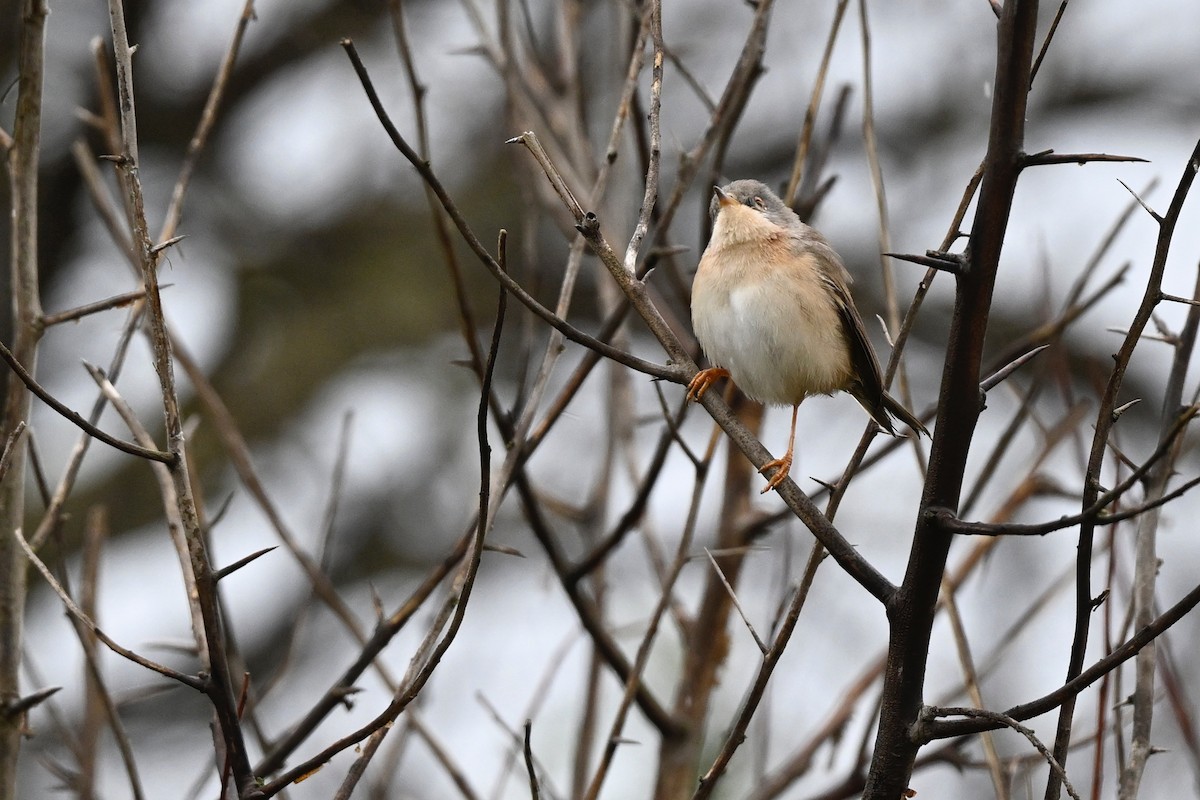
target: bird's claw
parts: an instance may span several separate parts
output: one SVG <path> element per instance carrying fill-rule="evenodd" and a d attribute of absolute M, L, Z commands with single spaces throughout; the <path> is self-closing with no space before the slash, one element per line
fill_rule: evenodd
<path fill-rule="evenodd" d="M 686 397 L 689 401 L 698 402 L 711 385 L 717 380 L 729 377 L 730 373 L 725 368 L 709 368 L 698 371 L 689 383 Z"/>
<path fill-rule="evenodd" d="M 765 476 L 768 471 L 774 469 L 774 473 L 768 480 L 766 487 L 763 488 L 760 493 L 764 494 L 778 487 L 789 475 L 793 460 L 790 453 L 783 458 L 774 459 L 763 464 L 758 471 Z"/>

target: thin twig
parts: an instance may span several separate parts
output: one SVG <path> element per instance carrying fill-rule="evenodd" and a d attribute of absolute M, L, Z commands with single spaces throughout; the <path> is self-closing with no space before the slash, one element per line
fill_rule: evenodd
<path fill-rule="evenodd" d="M 734 589 L 730 584 L 724 573 L 709 549 L 705 547 L 705 553 L 715 573 L 728 593 L 731 601 L 742 620 L 744 625 L 753 638 L 758 648 L 763 655 L 768 654 L 769 648 L 762 640 L 755 628 L 746 615 L 743 609 Z"/>
<path fill-rule="evenodd" d="M 48 406 L 92 437 L 126 453 L 170 465 L 177 463 L 177 455 L 172 453 L 144 447 L 113 437 L 97 427 L 56 399 L 36 381 L 33 377 L 17 360 L 14 354 L 4 344 L 0 342 L 0 356 L 23 383 Z"/>
<path fill-rule="evenodd" d="M 145 658 L 119 645 L 100 629 L 76 604 L 48 568 L 33 551 L 19 529 L 13 532 L 17 542 L 28 560 L 42 576 L 63 604 L 70 616 L 86 628 L 115 653 L 130 661 L 201 692 L 208 692 L 208 682 L 199 678 L 179 672 Z"/>
<path fill-rule="evenodd" d="M 146 292 L 143 288 L 134 291 L 121 294 L 71 309 L 53 314 L 47 314 L 42 319 L 42 324 L 47 327 L 70 321 L 75 321 L 89 315 L 110 309 L 126 306 L 144 297 Z"/>
<path fill-rule="evenodd" d="M 1032 730 L 1022 725 L 1016 720 L 1001 713 L 981 709 L 965 708 L 949 708 L 929 707 L 926 712 L 932 716 L 964 716 L 970 718 L 984 719 L 994 722 L 999 726 L 1008 727 L 1022 734 L 1038 751 L 1063 783 L 1071 797 L 1075 800 L 1081 799 L 1068 779 L 1063 768 Z"/>
<path fill-rule="evenodd" d="M 524 760 L 527 772 L 529 783 L 531 800 L 539 800 L 540 796 L 540 789 L 532 752 L 531 741 L 531 735 L 532 721 L 527 719 L 524 724 L 523 748 Z"/>
<path fill-rule="evenodd" d="M 1080 500 L 1082 508 L 1088 509 L 1101 494 L 1100 475 L 1108 449 L 1109 436 L 1115 421 L 1113 414 L 1128 365 L 1154 310 L 1159 302 L 1164 271 L 1176 225 L 1200 164 L 1200 140 L 1198 140 L 1183 170 L 1166 214 L 1161 217 L 1149 209 L 1138 195 L 1129 190 L 1135 199 L 1160 223 L 1155 253 L 1142 299 L 1129 327 L 1129 332 L 1114 358 L 1114 365 L 1101 397 L 1085 475 L 1085 490 Z M 1086 652 L 1093 606 L 1091 564 L 1095 524 L 1085 520 L 1081 526 L 1078 545 L 1074 631 L 1066 677 L 1067 684 L 1081 674 Z M 1065 767 L 1072 730 L 1075 701 L 1073 696 L 1066 696 L 1059 711 L 1054 749 L 1055 756 Z M 1057 778 L 1051 775 L 1047 782 L 1046 799 L 1053 800 L 1057 797 Z"/>

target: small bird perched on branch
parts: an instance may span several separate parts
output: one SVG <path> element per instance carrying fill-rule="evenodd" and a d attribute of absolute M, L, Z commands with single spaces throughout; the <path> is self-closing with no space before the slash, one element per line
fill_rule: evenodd
<path fill-rule="evenodd" d="M 714 189 L 710 209 L 713 220 L 712 236 L 698 266 L 692 289 L 692 318 L 695 335 L 713 366 L 698 372 L 688 385 L 688 399 L 698 400 L 715 380 L 730 377 L 747 396 L 764 403 L 793 406 L 791 428 L 786 455 L 763 464 L 762 474 L 774 470 L 763 493 L 777 487 L 788 475 L 793 459 L 797 407 L 807 396 L 845 391 L 853 396 L 881 428 L 894 436 L 893 416 L 920 433 L 929 434 L 920 421 L 884 390 L 879 364 L 849 290 L 851 278 L 837 253 L 819 232 L 808 226 L 764 184 L 753 180 L 741 180 Z"/>

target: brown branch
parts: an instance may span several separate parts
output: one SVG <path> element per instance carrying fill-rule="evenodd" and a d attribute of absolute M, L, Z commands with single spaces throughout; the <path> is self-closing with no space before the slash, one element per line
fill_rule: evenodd
<path fill-rule="evenodd" d="M 161 299 L 157 270 L 159 256 L 152 252 L 140 177 L 131 49 L 125 23 L 123 0 L 109 0 L 108 6 L 117 80 L 120 146 L 117 172 L 132 236 L 133 250 L 146 293 L 147 327 L 162 398 L 168 450 L 174 459 L 168 464 L 175 491 L 175 500 L 191 563 L 191 575 L 204 629 L 196 634 L 202 637 L 207 650 L 201 654 L 211 677 L 207 689 L 228 754 L 237 790 L 245 798 L 258 796 L 236 707 L 214 576 L 198 514 L 190 477 L 169 337 Z"/>
<path fill-rule="evenodd" d="M 1138 157 L 1098 153 L 1085 153 L 1059 154 L 1050 149 L 1036 153 L 1025 155 L 1022 161 L 1024 167 L 1059 164 L 1076 164 L 1080 165 L 1097 162 L 1127 162 L 1148 163 L 1147 159 Z"/>
<path fill-rule="evenodd" d="M 56 399 L 34 379 L 32 375 L 18 362 L 14 354 L 0 342 L 0 356 L 23 383 L 38 397 L 55 411 L 94 438 L 126 453 L 170 465 L 176 463 L 177 458 L 175 454 L 133 444 L 110 435 L 89 422 L 80 415 Z"/>
<path fill-rule="evenodd" d="M 917 264 L 954 275 L 960 275 L 963 271 L 963 265 L 961 256 L 956 254 L 933 251 L 929 251 L 925 255 L 885 252 L 881 255 Z"/>
<path fill-rule="evenodd" d="M 817 70 L 812 89 L 797 142 L 791 173 L 786 187 L 781 197 L 787 205 L 792 206 L 795 202 L 803 178 L 814 128 L 823 93 L 823 89 L 837 36 L 848 5 L 848 0 L 839 0 L 831 25 L 830 31 L 826 38 L 822 57 Z"/>
<path fill-rule="evenodd" d="M 1114 366 L 1101 397 L 1085 478 L 1085 489 L 1080 502 L 1085 510 L 1095 503 L 1101 492 L 1099 479 L 1109 444 L 1109 436 L 1116 418 L 1113 413 L 1129 362 L 1160 299 L 1162 279 L 1176 224 L 1200 164 L 1200 140 L 1198 140 L 1181 175 L 1167 213 L 1162 217 L 1149 209 L 1135 192 L 1134 197 L 1159 223 L 1155 254 L 1142 299 L 1120 348 L 1114 357 Z M 1077 559 L 1075 624 L 1066 677 L 1068 683 L 1080 673 L 1085 658 L 1094 598 L 1091 587 L 1091 558 L 1094 536 L 1094 523 L 1085 521 L 1080 530 Z M 1065 767 L 1071 735 L 1075 702 L 1072 696 L 1067 698 L 1060 709 L 1054 749 L 1055 758 Z M 1050 776 L 1045 795 L 1046 800 L 1058 800 L 1058 784 L 1055 776 Z"/>
<path fill-rule="evenodd" d="M 523 749 L 524 761 L 529 782 L 531 800 L 540 800 L 540 789 L 532 752 L 531 737 L 532 721 L 527 719 L 524 724 Z"/>
<path fill-rule="evenodd" d="M 1058 708 L 1128 660 L 1185 616 L 1200 603 L 1200 584 L 1150 624 L 1141 628 L 1121 645 L 1054 691 L 1040 698 L 1007 709 L 1004 714 L 1016 720 L 1030 719 Z M 922 744 L 938 739 L 964 736 L 999 728 L 999 724 L 984 720 L 928 721 L 913 732 L 913 738 Z"/>
<path fill-rule="evenodd" d="M 1069 0 L 1062 0 L 1041 47 L 1033 63 L 1030 74 L 1030 85 L 1031 87 L 1039 70 L 1067 7 Z"/>
<path fill-rule="evenodd" d="M 372 720 L 362 727 L 325 748 L 320 752 L 262 787 L 263 797 L 271 797 L 286 789 L 289 784 L 324 764 L 335 755 L 387 726 L 399 716 L 420 693 L 460 630 L 478 571 L 488 529 L 491 488 L 490 460 L 491 448 L 488 438 L 488 403 L 507 305 L 507 291 L 502 287 L 499 294 L 497 316 L 482 385 L 477 415 L 477 430 L 480 470 L 479 506 L 476 524 L 465 563 L 444 608 L 453 608 L 453 614 L 445 633 L 432 646 L 410 679 L 398 688 L 388 706 Z M 500 232 L 497 262 L 503 267 L 505 260 L 505 231 Z M 430 634 L 436 634 L 439 627 L 436 623 Z"/>
<path fill-rule="evenodd" d="M 208 681 L 182 673 L 165 666 L 149 660 L 118 644 L 105 633 L 77 605 L 47 567 L 30 547 L 21 532 L 17 530 L 14 534 L 17 543 L 28 560 L 41 575 L 63 604 L 70 616 L 92 633 L 112 651 L 132 662 L 198 691 L 207 693 L 210 685 Z"/>
<path fill-rule="evenodd" d="M 974 222 L 964 255 L 966 270 L 958 279 L 954 312 L 950 327 L 938 407 L 938 417 L 921 506 L 955 508 L 959 501 L 967 456 L 982 406 L 979 389 L 983 346 L 1001 252 L 1020 167 L 1029 76 L 1037 16 L 1037 0 L 1007 0 L 997 31 L 997 54 L 989 141 Z M 954 537 L 933 527 L 929 518 L 922 513 L 917 522 L 904 582 L 888 604 L 889 652 L 876 739 L 863 800 L 894 800 L 908 789 L 918 747 L 907 735 L 921 708 L 931 631 L 950 545 Z"/>
<path fill-rule="evenodd" d="M 17 358 L 34 370 L 41 331 L 38 240 L 39 175 L 44 75 L 47 0 L 24 0 L 12 7 L 10 25 L 17 25 L 15 58 L 17 93 L 11 137 L 4 135 L 4 164 L 8 169 L 9 255 L 6 283 L 11 311 L 11 324 Z M 24 525 L 26 484 L 26 447 L 16 447 L 10 454 L 7 474 L 0 483 L 0 705 L 20 697 L 20 676 L 28 568 L 12 537 Z M 23 717 L 6 715 L 0 719 L 0 800 L 16 800 Z M 18 433 L 18 427 L 29 420 L 31 396 L 21 382 L 5 380 L 0 405 L 0 439 L 7 441 Z"/>
<path fill-rule="evenodd" d="M 249 23 L 256 18 L 253 0 L 246 0 L 232 39 L 225 53 L 207 98 L 197 127 L 187 147 L 158 238 L 158 249 L 178 240 L 175 233 L 182 215 L 183 204 L 192 175 L 213 128 Z"/>
<path fill-rule="evenodd" d="M 144 289 L 137 290 L 117 295 L 95 302 L 53 314 L 48 314 L 42 317 L 42 326 L 47 327 L 70 321 L 75 321 L 89 315 L 111 309 L 126 306 L 144 297 L 146 293 Z"/>
<path fill-rule="evenodd" d="M 533 312 L 569 339 L 631 368 L 655 377 L 682 384 L 690 380 L 690 374 L 685 376 L 682 370 L 662 366 L 636 358 L 577 329 L 543 306 L 503 270 L 475 235 L 428 163 L 409 146 L 391 121 L 351 40 L 345 39 L 340 42 L 346 51 L 376 114 L 395 145 L 433 190 L 454 223 L 460 234 L 477 257 L 503 287 Z"/>
<path fill-rule="evenodd" d="M 1026 738 L 1049 764 L 1052 770 L 1063 783 L 1073 800 L 1082 800 L 1069 781 L 1063 768 L 1030 728 L 1020 725 L 1018 721 L 1005 714 L 978 708 L 928 707 L 924 713 L 930 717 L 959 716 L 975 719 L 986 720 L 995 724 L 997 728 L 1009 728 L 1018 732 Z"/>

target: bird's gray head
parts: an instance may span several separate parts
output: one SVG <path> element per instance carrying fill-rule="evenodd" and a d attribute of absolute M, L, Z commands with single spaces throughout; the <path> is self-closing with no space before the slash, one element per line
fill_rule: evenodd
<path fill-rule="evenodd" d="M 763 183 L 755 180 L 744 179 L 732 182 L 723 187 L 715 187 L 710 206 L 710 214 L 714 222 L 723 204 L 740 204 L 759 211 L 769 220 L 776 225 L 786 228 L 794 226 L 799 219 L 793 211 Z"/>

